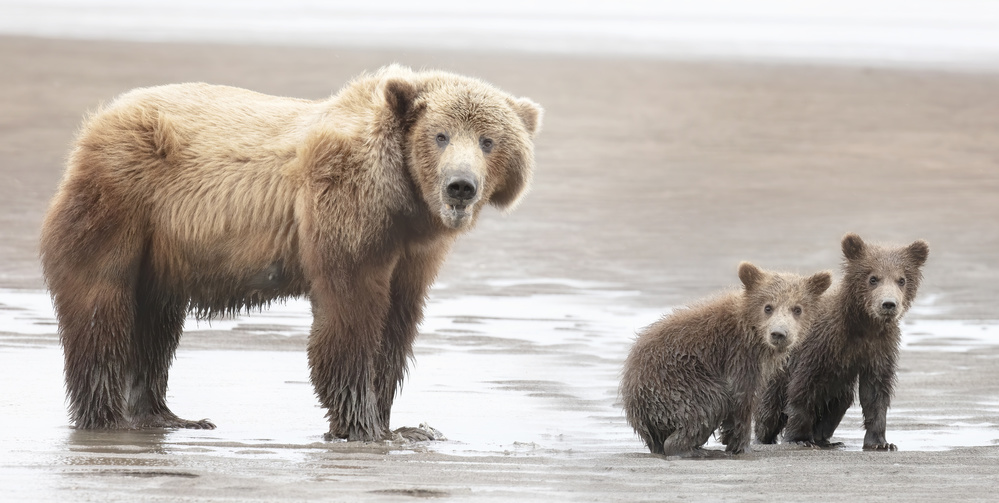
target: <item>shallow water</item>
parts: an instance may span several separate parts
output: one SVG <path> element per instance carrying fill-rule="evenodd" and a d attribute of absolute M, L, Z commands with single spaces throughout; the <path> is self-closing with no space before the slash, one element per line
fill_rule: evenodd
<path fill-rule="evenodd" d="M 613 285 L 551 280 L 489 284 L 497 290 L 530 288 L 551 293 L 485 296 L 457 295 L 441 284 L 429 303 L 407 382 L 393 409 L 393 427 L 427 423 L 446 434 L 448 441 L 418 444 L 378 444 L 326 443 L 320 435 L 328 428 L 309 381 L 304 345 L 311 319 L 307 300 L 293 300 L 258 312 L 211 322 L 188 320 L 187 333 L 172 369 L 168 400 L 175 412 L 190 419 L 210 417 L 219 427 L 211 431 L 194 430 L 109 433 L 75 431 L 68 426 L 63 401 L 61 353 L 50 303 L 44 292 L 0 290 L 0 382 L 3 389 L 0 419 L 0 450 L 8 453 L 6 467 L 94 463 L 113 466 L 134 464 L 169 465 L 172 455 L 194 455 L 262 461 L 308 462 L 326 449 L 398 453 L 426 451 L 462 456 L 497 455 L 593 456 L 645 450 L 626 423 L 617 402 L 617 384 L 622 363 L 636 332 L 658 318 L 661 312 L 635 307 L 638 292 L 619 290 Z M 917 319 L 904 322 L 899 397 L 889 415 L 890 439 L 907 450 L 939 450 L 953 447 L 995 445 L 999 436 L 999 402 L 980 401 L 967 406 L 971 411 L 946 412 L 935 404 L 904 399 L 906 361 L 921 352 L 994 353 L 999 343 L 999 324 L 983 322 L 961 322 Z M 859 450 L 863 439 L 859 408 L 852 407 L 835 437 L 849 450 Z M 4 471 L 4 477 L 20 477 L 19 472 Z M 721 448 L 713 439 L 709 447 Z"/>

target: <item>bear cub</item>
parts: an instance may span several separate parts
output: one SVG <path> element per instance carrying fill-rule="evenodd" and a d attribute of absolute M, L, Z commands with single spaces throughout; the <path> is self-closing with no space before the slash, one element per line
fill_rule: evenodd
<path fill-rule="evenodd" d="M 829 441 L 848 408 L 852 405 L 858 385 L 866 432 L 863 450 L 896 450 L 896 446 L 885 439 L 886 415 L 894 389 L 900 340 L 899 320 L 911 306 L 921 281 L 921 268 L 928 257 L 928 244 L 920 239 L 907 246 L 889 247 L 868 244 L 852 232 L 842 239 L 842 250 L 845 257 L 843 280 L 831 293 L 824 297 L 810 332 L 790 354 L 786 366 L 773 375 L 762 393 L 760 406 L 756 414 L 756 437 L 760 443 L 775 443 L 782 429 L 784 442 L 823 447 L 836 446 Z"/>
<path fill-rule="evenodd" d="M 641 332 L 626 361 L 620 390 L 628 421 L 653 454 L 674 455 L 703 454 L 701 447 L 716 429 L 721 428 L 721 440 L 730 454 L 744 453 L 750 442 L 752 411 L 758 385 L 766 380 L 772 370 L 780 365 L 787 352 L 808 329 L 813 317 L 814 307 L 831 283 L 831 273 L 821 272 L 806 278 L 797 275 L 764 271 L 746 261 L 739 265 L 738 273 L 744 288 L 672 313 Z"/>

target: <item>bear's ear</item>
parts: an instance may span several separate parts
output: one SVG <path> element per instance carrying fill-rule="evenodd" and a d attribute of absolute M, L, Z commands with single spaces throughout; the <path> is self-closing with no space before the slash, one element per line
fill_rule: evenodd
<path fill-rule="evenodd" d="M 510 105 L 520 118 L 532 139 L 540 131 L 543 115 L 543 109 L 536 103 L 529 99 L 525 98 L 512 99 L 508 99 Z"/>
<path fill-rule="evenodd" d="M 751 290 L 765 279 L 766 273 L 751 263 L 745 261 L 739 264 L 738 274 L 740 279 L 747 290 Z"/>
<path fill-rule="evenodd" d="M 507 169 L 505 176 L 502 182 L 490 196 L 489 200 L 492 205 L 502 211 L 507 212 L 514 209 L 529 189 L 532 170 L 529 165 L 516 163 Z"/>
<path fill-rule="evenodd" d="M 927 242 L 923 240 L 918 240 L 907 247 L 908 254 L 917 267 L 920 267 L 924 264 L 928 257 L 929 248 Z"/>
<path fill-rule="evenodd" d="M 405 80 L 394 78 L 384 82 L 384 96 L 388 107 L 398 119 L 405 120 L 409 117 L 414 108 L 414 103 L 417 96 L 417 89 L 413 84 Z"/>
<path fill-rule="evenodd" d="M 822 271 L 824 272 L 817 273 L 806 279 L 806 287 L 809 294 L 815 297 L 819 297 L 831 286 L 832 280 L 831 274 L 827 271 Z"/>
<path fill-rule="evenodd" d="M 849 260 L 856 260 L 864 257 L 866 245 L 857 234 L 849 233 L 842 238 L 842 250 L 845 257 Z"/>

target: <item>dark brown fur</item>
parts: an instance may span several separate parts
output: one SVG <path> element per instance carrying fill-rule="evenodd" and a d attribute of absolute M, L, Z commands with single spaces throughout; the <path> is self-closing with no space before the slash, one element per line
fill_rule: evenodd
<path fill-rule="evenodd" d="M 882 247 L 865 243 L 855 233 L 843 237 L 842 246 L 845 257 L 844 274 L 841 285 L 823 299 L 818 317 L 810 332 L 789 357 L 787 367 L 776 373 L 766 386 L 756 417 L 756 437 L 760 443 L 775 443 L 780 432 L 784 430 L 783 441 L 829 447 L 831 438 L 848 408 L 852 405 L 858 385 L 866 432 L 863 446 L 865 450 L 895 450 L 895 445 L 885 441 L 886 415 L 894 389 L 900 338 L 899 320 L 910 307 L 921 281 L 921 268 L 928 255 L 928 245 L 921 240 L 904 247 Z M 886 309 L 888 303 L 894 304 L 894 309 Z"/>
<path fill-rule="evenodd" d="M 310 101 L 268 96 L 230 87 L 187 84 L 138 89 L 124 95 L 86 120 L 42 229 L 41 250 L 45 277 L 54 301 L 65 358 L 65 373 L 71 419 L 78 428 L 215 427 L 208 420 L 190 421 L 174 416 L 165 403 L 168 372 L 189 309 L 204 317 L 233 312 L 288 296 L 309 295 L 314 318 L 308 349 L 312 382 L 330 421 L 329 436 L 357 440 L 381 439 L 388 434 L 391 404 L 405 372 L 429 287 L 457 235 L 473 225 L 485 204 L 509 210 L 527 190 L 533 170 L 533 138 L 540 126 L 541 109 L 530 100 L 514 98 L 480 81 L 441 72 L 416 72 L 394 65 L 354 81 L 328 100 Z M 457 200 L 448 187 L 457 178 L 475 193 Z"/>
<path fill-rule="evenodd" d="M 795 275 L 765 272 L 748 263 L 743 263 L 738 270 L 744 289 L 672 313 L 641 332 L 626 361 L 621 386 L 623 404 L 628 420 L 652 453 L 670 455 L 683 454 L 698 450 L 716 429 L 721 428 L 721 439 L 729 453 L 742 453 L 750 442 L 753 403 L 757 388 L 810 324 L 817 299 L 831 285 L 830 273 L 822 272 L 805 279 Z"/>

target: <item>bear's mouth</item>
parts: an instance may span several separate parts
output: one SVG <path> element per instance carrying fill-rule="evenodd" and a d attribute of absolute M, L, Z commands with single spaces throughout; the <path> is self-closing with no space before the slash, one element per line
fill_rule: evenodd
<path fill-rule="evenodd" d="M 459 204 L 453 204 L 445 203 L 442 204 L 440 213 L 443 220 L 446 225 L 452 228 L 459 228 L 466 224 L 472 215 L 471 205 Z"/>

